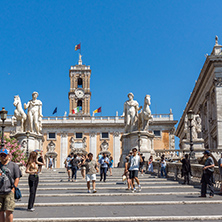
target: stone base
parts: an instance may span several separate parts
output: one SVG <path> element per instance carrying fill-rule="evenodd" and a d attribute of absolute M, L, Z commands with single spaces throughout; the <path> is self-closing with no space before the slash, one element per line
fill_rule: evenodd
<path fill-rule="evenodd" d="M 154 135 L 146 131 L 133 131 L 135 132 L 127 133 L 123 134 L 121 138 L 122 144 L 122 154 L 120 160 L 120 166 L 123 166 L 125 161 L 125 157 L 128 156 L 129 152 L 134 148 L 135 148 L 142 153 L 146 160 L 152 155 L 153 156 L 155 156 L 154 145 L 153 143 Z M 140 135 L 140 148 L 139 145 L 139 133 Z"/>
<path fill-rule="evenodd" d="M 195 158 L 201 158 L 203 155 L 204 149 L 205 151 L 204 144 L 204 139 L 195 139 L 193 142 L 193 147 L 195 154 Z M 186 153 L 190 153 L 190 141 L 185 139 L 180 143 L 180 145 L 181 149 Z"/>
<path fill-rule="evenodd" d="M 27 148 L 27 140 L 28 142 L 28 149 L 29 153 L 37 149 L 42 150 L 43 150 L 43 146 L 42 148 L 44 138 L 43 137 L 42 135 L 38 135 L 34 133 L 30 133 L 28 140 L 27 139 L 26 133 L 17 133 L 15 134 L 10 136 L 11 138 L 15 138 L 19 141 L 19 145 L 20 143 L 22 149 L 26 152 Z"/>

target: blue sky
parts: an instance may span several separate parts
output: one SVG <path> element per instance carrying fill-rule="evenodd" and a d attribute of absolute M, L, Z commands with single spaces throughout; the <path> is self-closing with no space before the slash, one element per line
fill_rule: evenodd
<path fill-rule="evenodd" d="M 0 5 L 0 73 L 1 87 L 0 106 L 6 108 L 12 115 L 14 111 L 13 100 L 14 95 L 20 95 L 23 104 L 29 100 L 33 91 L 39 91 L 39 98 L 43 103 L 43 116 L 51 116 L 54 108 L 58 107 L 58 116 L 63 115 L 69 108 L 68 96 L 69 86 L 69 67 L 78 63 L 78 53 L 74 49 L 75 44 L 82 43 L 83 63 L 91 66 L 92 71 L 91 82 L 92 97 L 91 102 L 91 112 L 102 105 L 102 116 L 115 115 L 116 110 L 121 114 L 123 110 L 123 104 L 127 97 L 127 92 L 133 92 L 137 101 L 142 105 L 146 94 L 151 94 L 151 113 L 168 113 L 172 107 L 175 119 L 179 120 L 188 99 L 205 60 L 205 53 L 210 54 L 214 45 L 215 34 L 219 36 L 219 43 L 222 43 L 222 31 L 220 27 L 222 22 L 221 1 L 205 1 L 201 0 L 191 1 L 181 1 L 121 0 L 68 1 L 62 0 L 11 1 L 1 0 Z"/>

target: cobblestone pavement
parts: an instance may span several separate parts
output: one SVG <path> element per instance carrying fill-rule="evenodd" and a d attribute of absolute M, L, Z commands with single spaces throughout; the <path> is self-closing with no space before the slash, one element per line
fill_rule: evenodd
<path fill-rule="evenodd" d="M 22 177 L 19 184 L 23 196 L 22 200 L 16 203 L 16 208 L 14 214 L 14 221 L 21 222 L 31 222 L 40 221 L 42 222 L 65 221 L 69 222 L 80 221 L 157 221 L 222 221 L 222 215 L 221 211 L 222 197 L 216 194 L 214 198 L 197 198 L 200 194 L 200 185 L 183 185 L 172 179 L 159 178 L 150 174 L 138 175 L 142 186 L 142 191 L 134 193 L 126 190 L 126 185 L 122 181 L 122 177 L 123 169 L 116 167 L 113 171 L 113 176 L 108 176 L 106 183 L 99 181 L 99 174 L 96 183 L 97 193 L 87 193 L 86 181 L 81 179 L 81 175 L 79 170 L 77 176 L 77 182 L 68 182 L 66 169 L 44 170 L 39 179 L 39 184 L 35 204 L 35 212 L 26 212 L 29 193 L 28 188 L 28 180 L 27 176 Z"/>

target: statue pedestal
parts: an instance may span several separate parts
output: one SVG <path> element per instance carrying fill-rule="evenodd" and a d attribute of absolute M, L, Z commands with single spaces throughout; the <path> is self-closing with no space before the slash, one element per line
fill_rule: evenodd
<path fill-rule="evenodd" d="M 30 133 L 30 135 L 28 139 L 28 149 L 29 153 L 37 149 L 42 150 L 43 150 L 43 146 L 42 148 L 44 138 L 43 137 L 42 135 L 38 135 L 34 133 Z M 13 135 L 9 136 L 12 138 L 16 138 L 19 142 L 19 145 L 20 143 L 22 150 L 23 148 L 26 153 L 27 145 L 27 138 L 26 133 L 24 133 L 20 132 L 22 133 L 17 133 Z"/>
<path fill-rule="evenodd" d="M 195 158 L 201 158 L 203 155 L 204 149 L 205 151 L 204 144 L 204 139 L 200 139 L 202 138 L 198 139 L 195 139 L 193 142 L 193 147 L 195 154 Z M 184 139 L 183 139 L 180 144 L 181 149 L 186 153 L 190 153 L 190 140 Z"/>
<path fill-rule="evenodd" d="M 135 132 L 127 133 L 123 134 L 121 138 L 122 144 L 122 153 L 120 162 L 120 166 L 123 166 L 125 161 L 125 158 L 133 148 L 137 148 L 137 150 L 145 156 L 145 159 L 148 160 L 151 155 L 154 156 L 155 156 L 154 145 L 153 143 L 154 135 L 146 131 L 133 131 Z M 139 145 L 139 139 L 140 141 L 140 148 Z"/>

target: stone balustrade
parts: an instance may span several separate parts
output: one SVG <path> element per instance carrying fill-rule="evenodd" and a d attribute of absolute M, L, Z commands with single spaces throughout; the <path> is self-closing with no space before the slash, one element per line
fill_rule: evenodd
<path fill-rule="evenodd" d="M 181 176 L 182 163 L 167 162 L 167 165 L 166 170 L 167 174 L 173 174 L 175 180 L 177 180 L 179 176 L 180 178 Z M 203 171 L 203 169 L 202 171 L 203 165 L 199 164 L 191 164 L 191 170 L 193 177 L 201 179 Z M 214 176 L 216 184 L 216 188 L 219 188 L 221 183 L 221 178 L 218 166 L 215 166 L 214 171 Z M 158 161 L 153 161 L 153 165 L 154 171 L 160 174 L 160 168 L 161 170 L 160 162 Z"/>

